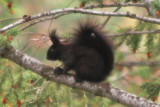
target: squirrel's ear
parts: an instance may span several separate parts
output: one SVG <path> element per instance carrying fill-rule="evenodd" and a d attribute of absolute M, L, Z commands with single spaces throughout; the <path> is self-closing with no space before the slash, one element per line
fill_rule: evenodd
<path fill-rule="evenodd" d="M 55 29 L 52 31 L 51 32 L 49 35 L 50 39 L 54 45 L 60 44 L 59 43 L 59 39 L 56 33 L 56 29 Z"/>

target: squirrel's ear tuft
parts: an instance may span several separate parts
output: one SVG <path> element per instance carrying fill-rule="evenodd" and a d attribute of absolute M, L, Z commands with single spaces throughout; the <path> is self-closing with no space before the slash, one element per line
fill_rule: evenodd
<path fill-rule="evenodd" d="M 54 29 L 54 31 L 53 29 L 49 35 L 50 39 L 54 45 L 60 44 L 59 43 L 59 39 L 56 33 L 56 29 Z"/>

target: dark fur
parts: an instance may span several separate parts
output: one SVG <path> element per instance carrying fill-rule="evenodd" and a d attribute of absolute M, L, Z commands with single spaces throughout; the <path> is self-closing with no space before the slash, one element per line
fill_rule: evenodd
<path fill-rule="evenodd" d="M 63 62 L 64 64 L 64 69 L 58 68 L 54 71 L 57 73 L 65 73 L 72 69 L 73 70 L 75 70 L 76 74 L 77 80 L 85 80 L 93 82 L 100 82 L 104 80 L 110 73 L 113 67 L 114 59 L 114 55 L 112 50 L 112 46 L 109 41 L 106 37 L 106 33 L 102 32 L 102 31 L 97 24 L 93 24 L 96 22 L 92 22 L 88 21 L 87 23 L 79 23 L 79 27 L 75 30 L 73 41 L 69 44 L 63 44 L 60 42 L 55 30 L 53 30 L 50 34 L 50 38 L 53 43 L 53 44 L 49 49 L 47 55 L 47 59 L 50 60 L 59 60 Z"/>

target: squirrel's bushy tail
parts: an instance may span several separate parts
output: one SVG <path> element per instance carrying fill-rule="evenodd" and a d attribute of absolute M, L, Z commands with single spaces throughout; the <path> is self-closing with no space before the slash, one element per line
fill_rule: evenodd
<path fill-rule="evenodd" d="M 106 75 L 110 75 L 109 74 L 113 68 L 114 58 L 114 56 L 111 43 L 107 38 L 107 34 L 106 33 L 102 31 L 101 27 L 97 24 L 96 23 L 95 21 L 90 21 L 88 20 L 84 23 L 81 22 L 77 25 L 79 25 L 77 29 L 75 29 L 74 38 L 75 36 L 74 41 L 74 43 L 81 45 L 89 46 L 90 47 L 95 49 L 101 54 L 104 59 L 105 65 L 104 71 Z"/>

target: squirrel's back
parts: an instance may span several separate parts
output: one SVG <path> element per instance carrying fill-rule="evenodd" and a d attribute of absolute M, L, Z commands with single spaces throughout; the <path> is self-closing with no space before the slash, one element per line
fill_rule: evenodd
<path fill-rule="evenodd" d="M 76 80 L 81 81 L 86 80 L 92 82 L 100 82 L 104 80 L 110 73 L 113 67 L 114 59 L 114 55 L 112 50 L 112 46 L 110 42 L 107 38 L 107 33 L 103 32 L 96 22 L 87 20 L 86 22 L 82 22 L 78 24 L 78 28 L 74 30 L 76 31 L 75 32 L 73 36 L 74 37 L 73 41 L 67 44 L 63 44 L 59 39 L 57 35 L 55 30 L 50 34 L 50 38 L 52 42 L 52 44 L 47 53 L 47 59 L 52 60 L 60 60 L 64 63 L 64 68 L 62 69 L 61 70 L 58 66 L 55 70 L 55 74 L 67 73 L 70 70 L 74 70 L 76 75 Z"/>
<path fill-rule="evenodd" d="M 94 21 L 88 21 L 88 20 L 85 22 L 81 22 L 79 23 L 77 28 L 75 30 L 74 36 L 74 40 L 73 42 L 78 45 L 82 46 L 86 46 L 92 48 L 94 48 L 102 57 L 104 61 L 105 66 L 104 71 L 104 73 L 106 76 L 110 74 L 111 70 L 113 69 L 114 61 L 114 54 L 112 48 L 111 42 L 107 39 L 107 35 L 106 33 L 102 31 L 101 27 Z"/>

